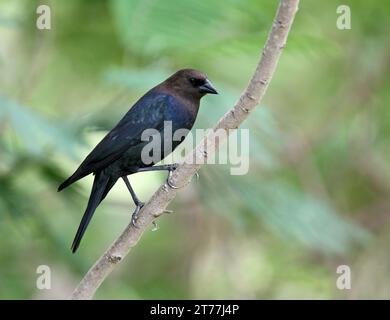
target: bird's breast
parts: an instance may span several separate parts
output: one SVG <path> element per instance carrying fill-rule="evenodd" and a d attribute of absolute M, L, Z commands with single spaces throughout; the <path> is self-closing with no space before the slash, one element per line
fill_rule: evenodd
<path fill-rule="evenodd" d="M 186 129 L 191 130 L 196 118 L 196 114 L 191 110 L 187 107 L 181 104 L 177 104 L 172 106 L 171 107 L 168 118 L 172 123 L 172 127 L 173 131 L 175 131 L 179 129 Z"/>

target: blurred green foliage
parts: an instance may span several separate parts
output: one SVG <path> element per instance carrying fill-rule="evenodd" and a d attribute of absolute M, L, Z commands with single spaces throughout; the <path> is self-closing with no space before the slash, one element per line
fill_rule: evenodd
<path fill-rule="evenodd" d="M 276 73 L 264 102 L 243 125 L 250 130 L 250 172 L 243 176 L 230 176 L 228 165 L 211 165 L 200 170 L 201 178 L 182 191 L 172 205 L 175 213 L 160 219 L 158 231 L 146 233 L 129 257 L 107 280 L 98 291 L 97 298 L 220 298 L 390 298 L 390 284 L 386 282 L 390 272 L 388 247 L 390 178 L 389 149 L 390 118 L 389 69 L 390 42 L 388 38 L 390 5 L 383 1 L 343 1 L 352 8 L 352 30 L 338 30 L 336 26 L 338 0 L 322 2 L 308 0 L 302 2 Z M 45 1 L 52 9 L 52 30 L 38 30 L 35 26 L 39 1 L 1 0 L 0 5 L 0 244 L 0 298 L 66 298 L 92 264 L 129 222 L 132 205 L 124 186 L 119 183 L 97 212 L 76 255 L 71 254 L 69 248 L 86 203 L 91 183 L 89 177 L 61 194 L 56 193 L 57 185 L 72 172 L 87 153 L 143 93 L 179 68 L 192 67 L 205 71 L 222 94 L 204 98 L 196 128 L 209 128 L 234 104 L 254 70 L 277 7 L 277 1 L 239 0 L 218 1 L 97 0 Z M 164 180 L 164 174 L 148 173 L 130 177 L 142 199 L 147 199 Z M 341 264 L 350 265 L 353 273 L 352 291 L 339 291 L 336 287 L 336 267 Z M 43 263 L 52 269 L 52 290 L 36 289 L 36 267 Z"/>

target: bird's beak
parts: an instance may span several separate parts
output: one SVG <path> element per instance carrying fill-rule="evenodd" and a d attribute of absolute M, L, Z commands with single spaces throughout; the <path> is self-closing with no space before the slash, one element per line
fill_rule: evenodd
<path fill-rule="evenodd" d="M 211 82 L 207 79 L 205 84 L 199 87 L 199 91 L 202 93 L 217 94 L 219 94 L 213 86 Z"/>

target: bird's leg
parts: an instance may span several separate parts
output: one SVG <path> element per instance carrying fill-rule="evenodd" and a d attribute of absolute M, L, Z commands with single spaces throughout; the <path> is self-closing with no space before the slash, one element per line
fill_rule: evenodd
<path fill-rule="evenodd" d="M 137 172 L 141 172 L 156 171 L 168 171 L 170 172 L 175 170 L 178 166 L 178 164 L 176 163 L 172 164 L 170 164 L 154 166 L 141 168 L 138 169 Z"/>
<path fill-rule="evenodd" d="M 137 173 L 139 172 L 158 171 L 162 171 L 164 170 L 169 171 L 167 182 L 168 186 L 172 188 L 173 189 L 178 189 L 183 187 L 178 187 L 172 184 L 171 179 L 173 171 L 175 171 L 177 168 L 179 164 L 175 163 L 173 164 L 162 165 L 156 166 L 141 168 L 140 167 L 137 171 Z M 197 171 L 195 174 L 197 180 L 199 180 L 199 174 Z"/>
<path fill-rule="evenodd" d="M 178 189 L 180 188 L 172 184 L 170 180 L 172 175 L 173 171 L 177 169 L 178 165 L 179 164 L 175 163 L 173 164 L 162 165 L 149 167 L 141 168 L 138 169 L 137 172 L 159 171 L 161 171 L 165 170 L 169 172 L 167 180 L 167 184 L 172 188 L 174 189 Z"/>
<path fill-rule="evenodd" d="M 131 195 L 135 205 L 136 205 L 136 208 L 132 215 L 132 219 L 131 222 L 133 225 L 133 226 L 137 227 L 136 224 L 138 218 L 138 214 L 141 209 L 144 205 L 144 203 L 140 201 L 136 194 L 135 193 L 126 175 L 122 177 Z"/>
<path fill-rule="evenodd" d="M 167 179 L 167 184 L 173 189 L 179 189 L 184 187 L 188 185 L 191 181 L 190 181 L 186 184 L 180 187 L 178 187 L 172 184 L 173 183 L 169 180 L 171 180 L 172 172 L 174 171 L 170 171 Z M 199 173 L 197 172 L 195 172 L 195 175 L 198 182 L 199 179 Z"/>

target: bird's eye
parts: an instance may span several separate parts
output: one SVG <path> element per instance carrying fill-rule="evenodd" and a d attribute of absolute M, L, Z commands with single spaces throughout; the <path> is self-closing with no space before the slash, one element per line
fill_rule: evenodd
<path fill-rule="evenodd" d="M 193 86 L 198 87 L 204 84 L 205 81 L 203 79 L 191 78 L 190 77 L 190 81 Z"/>

